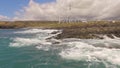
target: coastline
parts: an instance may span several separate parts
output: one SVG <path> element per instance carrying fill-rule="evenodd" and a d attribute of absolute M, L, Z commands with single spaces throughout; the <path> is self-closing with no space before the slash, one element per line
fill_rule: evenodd
<path fill-rule="evenodd" d="M 20 22 L 0 22 L 0 29 L 16 29 L 27 28 L 27 29 L 31 28 L 35 29 L 33 28 L 37 29 L 35 28 L 42 29 L 55 29 L 62 30 L 62 33 L 60 34 L 56 37 L 57 39 L 72 38 L 88 39 L 94 39 L 92 38 L 99 39 L 103 39 L 103 37 L 98 36 L 101 35 L 105 35 L 111 38 L 114 38 L 113 35 L 117 37 L 120 37 L 120 22 L 118 21 L 119 22 L 105 21 L 92 21 L 87 23 L 83 22 L 73 23 L 57 23 L 56 21 L 52 22 L 54 21 L 46 21 L 42 22 L 38 21 L 20 21 L 22 22 L 18 21 Z"/>

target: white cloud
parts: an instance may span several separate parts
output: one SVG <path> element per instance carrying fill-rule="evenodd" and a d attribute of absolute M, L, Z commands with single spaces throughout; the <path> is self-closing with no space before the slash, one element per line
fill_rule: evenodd
<path fill-rule="evenodd" d="M 70 19 L 74 19 L 87 20 L 105 20 L 103 19 L 108 20 L 116 20 L 114 19 L 119 20 L 120 18 L 120 7 L 119 9 L 120 4 L 120 0 L 115 0 L 117 1 L 113 0 L 56 0 L 56 2 L 46 3 L 43 4 L 37 3 L 32 0 L 30 0 L 29 5 L 23 8 L 21 12 L 17 13 L 18 15 L 13 19 L 16 20 L 58 20 L 58 18 L 64 19 L 68 19 L 66 18 L 70 17 Z"/>
<path fill-rule="evenodd" d="M 0 15 L 0 21 L 5 21 L 10 20 L 7 16 Z"/>

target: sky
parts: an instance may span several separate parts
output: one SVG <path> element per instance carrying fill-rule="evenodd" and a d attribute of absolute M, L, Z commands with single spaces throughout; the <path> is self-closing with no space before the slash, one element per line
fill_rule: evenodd
<path fill-rule="evenodd" d="M 120 0 L 115 0 L 117 1 L 113 0 L 1 0 L 0 5 L 0 20 L 68 20 L 66 19 L 75 20 L 120 20 L 120 7 L 119 9 L 120 4 Z"/>
<path fill-rule="evenodd" d="M 16 15 L 16 11 L 18 11 L 24 7 L 28 5 L 30 0 L 2 0 L 0 1 L 0 18 L 6 18 L 7 19 L 7 18 L 13 18 Z M 49 2 L 54 2 L 55 0 L 34 0 L 35 2 L 37 2 L 37 3 L 49 3 Z M 1 21 L 2 19 L 0 19 Z M 4 20 L 4 19 L 3 20 Z"/>

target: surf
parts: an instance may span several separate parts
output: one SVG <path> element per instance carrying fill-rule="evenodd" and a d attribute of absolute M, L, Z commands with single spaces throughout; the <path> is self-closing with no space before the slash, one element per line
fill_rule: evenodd
<path fill-rule="evenodd" d="M 113 35 L 114 38 L 111 38 L 105 35 L 100 35 L 105 39 L 81 39 L 73 38 L 59 39 L 55 39 L 55 38 L 57 35 L 62 33 L 62 31 L 61 30 L 43 29 L 28 29 L 26 30 L 14 32 L 16 34 L 21 34 L 26 36 L 26 34 L 31 34 L 31 35 L 27 37 L 21 36 L 23 37 L 15 37 L 11 38 L 12 42 L 9 45 L 9 47 L 15 48 L 19 48 L 24 47 L 33 46 L 38 50 L 48 52 L 56 52 L 55 54 L 59 56 L 60 56 L 61 59 L 67 61 L 78 62 L 82 61 L 86 62 L 87 68 L 93 68 L 94 64 L 96 66 L 102 65 L 100 64 L 104 65 L 104 68 L 118 68 L 120 65 L 120 57 L 119 59 L 120 53 L 120 38 L 117 37 Z"/>

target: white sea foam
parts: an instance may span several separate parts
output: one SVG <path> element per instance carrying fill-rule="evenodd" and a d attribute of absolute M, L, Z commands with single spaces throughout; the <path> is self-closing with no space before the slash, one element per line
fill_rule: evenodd
<path fill-rule="evenodd" d="M 47 40 L 42 40 L 35 38 L 36 39 L 31 38 L 33 39 L 25 38 L 14 38 L 12 44 L 11 42 L 9 46 L 14 47 L 21 47 L 35 45 L 35 46 L 38 45 L 36 46 L 41 45 L 51 45 L 53 43 L 51 42 L 47 42 Z"/>
<path fill-rule="evenodd" d="M 27 38 L 29 39 L 25 38 L 14 38 L 12 43 L 10 43 L 10 46 L 13 47 L 21 47 L 26 46 L 35 45 L 40 43 L 40 40 L 36 39 L 31 39 Z"/>
<path fill-rule="evenodd" d="M 46 29 L 29 29 L 27 30 L 14 32 L 15 33 L 27 34 L 30 33 L 51 33 L 55 31 L 59 31 L 57 30 L 56 30 L 52 29 L 54 30 L 48 29 L 44 30 Z"/>
<path fill-rule="evenodd" d="M 62 58 L 70 60 L 82 61 L 83 59 L 83 61 L 92 62 L 103 62 L 103 61 L 107 63 L 108 62 L 112 64 L 119 65 L 120 65 L 119 62 L 120 64 L 120 56 L 119 58 L 120 54 L 120 49 L 111 49 L 107 48 L 95 47 L 92 45 L 88 45 L 90 44 L 85 43 L 78 41 L 80 42 L 69 42 L 68 41 L 67 46 L 70 46 L 64 50 L 63 49 L 61 53 L 58 54 L 62 57 Z"/>
<path fill-rule="evenodd" d="M 26 38 L 22 37 L 24 38 L 19 37 L 11 39 L 14 41 L 10 43 L 10 46 L 13 47 L 21 47 L 25 46 L 38 45 L 36 46 L 41 45 L 52 45 L 52 42 L 50 42 L 46 39 L 49 38 L 50 38 L 57 35 L 61 33 L 62 32 L 58 30 L 54 30 L 46 29 L 47 30 L 39 29 L 27 29 L 29 30 L 14 32 L 17 33 L 24 33 L 24 34 L 28 33 L 26 34 L 31 33 L 36 33 L 38 34 L 33 34 L 35 35 L 31 38 L 27 37 L 29 38 Z M 53 34 L 51 33 L 56 32 Z"/>
<path fill-rule="evenodd" d="M 115 35 L 112 34 L 112 35 L 114 38 L 115 39 L 120 39 L 120 38 L 115 36 Z"/>
<path fill-rule="evenodd" d="M 74 39 L 76 38 L 69 39 L 57 40 L 53 38 L 49 39 L 46 39 L 54 36 L 55 36 L 61 33 L 61 31 L 55 30 L 50 30 L 34 29 L 30 29 L 28 30 L 15 32 L 18 33 L 26 33 L 24 34 L 31 33 L 38 33 L 33 35 L 35 36 L 31 38 L 22 38 L 20 37 L 12 39 L 14 41 L 10 43 L 11 48 L 12 47 L 19 47 L 35 45 L 36 48 L 41 50 L 48 51 L 51 47 L 54 48 L 57 46 L 53 46 L 51 45 L 56 45 L 51 43 L 57 42 L 61 43 L 59 44 L 60 46 L 60 50 L 61 50 L 59 54 L 62 58 L 69 60 L 81 61 L 94 62 L 99 62 L 97 63 L 101 62 L 105 64 L 106 66 L 106 68 L 110 68 L 112 67 L 108 67 L 111 65 L 107 63 L 110 63 L 114 65 L 119 65 L 120 67 L 120 38 L 117 37 L 113 35 L 114 39 L 110 38 L 106 36 L 102 36 L 105 38 L 101 40 L 99 39 Z M 56 32 L 58 33 L 53 33 L 52 35 L 52 32 Z M 59 45 L 58 48 L 55 49 L 59 49 Z M 113 66 L 112 68 L 114 68 Z"/>
<path fill-rule="evenodd" d="M 50 47 L 51 46 L 46 45 L 48 46 L 43 45 L 45 46 L 42 45 L 37 46 L 35 47 L 40 50 L 49 51 Z"/>

